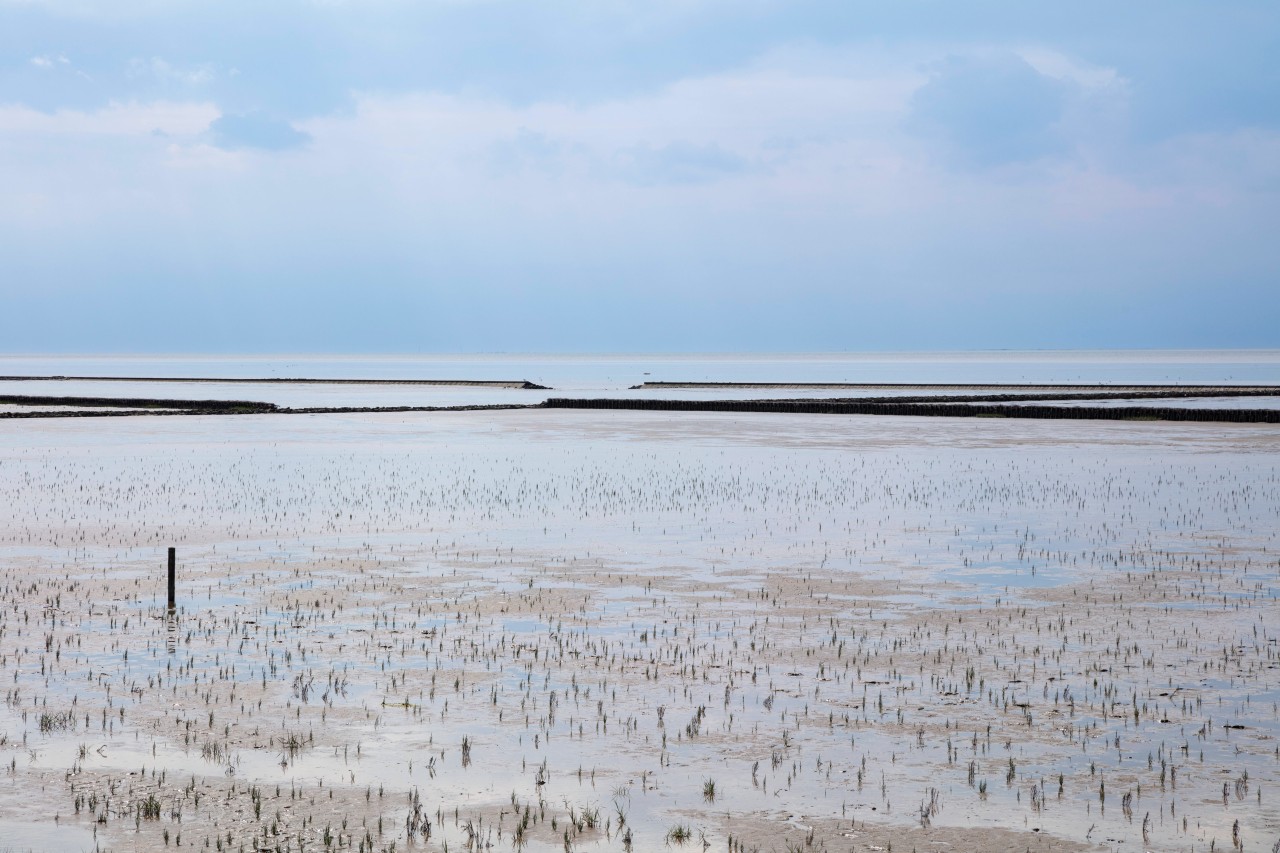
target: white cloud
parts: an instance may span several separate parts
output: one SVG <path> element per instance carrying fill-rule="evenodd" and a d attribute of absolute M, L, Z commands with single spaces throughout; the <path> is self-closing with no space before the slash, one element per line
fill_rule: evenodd
<path fill-rule="evenodd" d="M 1027 46 L 1013 51 L 1036 70 L 1044 75 L 1071 82 L 1082 87 L 1099 89 L 1119 87 L 1127 87 L 1128 81 L 1114 68 L 1096 65 L 1042 46 Z"/>
<path fill-rule="evenodd" d="M 653 170 L 665 161 L 684 177 L 675 183 L 704 184 L 715 178 L 791 162 L 803 168 L 803 161 L 820 150 L 839 149 L 842 170 L 880 167 L 899 158 L 894 149 L 898 122 L 921 76 L 912 69 L 859 78 L 819 72 L 794 73 L 778 68 L 758 68 L 685 80 L 650 94 L 587 104 L 544 101 L 518 106 L 499 101 L 450 94 L 358 95 L 354 112 L 298 123 L 314 137 L 318 156 L 349 158 L 346 168 L 360 169 L 368 157 L 395 169 L 403 181 L 447 182 L 460 170 L 491 169 L 498 160 L 503 176 L 518 171 L 590 181 L 629 180 L 643 173 L 642 184 L 660 185 Z"/>
<path fill-rule="evenodd" d="M 208 64 L 186 67 L 179 67 L 159 57 L 153 57 L 149 59 L 135 58 L 130 60 L 128 74 L 132 77 L 150 76 L 167 83 L 176 83 L 187 86 L 197 86 L 210 83 L 215 79 L 216 74 L 213 66 Z"/>
<path fill-rule="evenodd" d="M 1144 229 L 1143 220 L 1199 222 L 1206 200 L 1225 211 L 1272 204 L 1277 180 L 1277 139 L 1261 134 L 1231 138 L 1212 135 L 1145 147 L 1112 128 L 1124 115 L 1081 109 L 1066 112 L 1062 132 L 1088 155 L 1022 163 L 998 173 L 965 174 L 948 168 L 902 129 L 916 91 L 927 81 L 918 54 L 841 62 L 829 52 L 816 59 L 798 51 L 776 53 L 737 71 L 694 77 L 633 97 L 586 103 L 547 100 L 518 104 L 466 93 L 354 93 L 352 110 L 291 123 L 310 140 L 285 152 L 249 147 L 220 151 L 213 125 L 226 114 L 213 103 L 182 100 L 118 103 L 97 110 L 44 113 L 20 105 L 0 106 L 0 172 L 22 175 L 12 191 L 40 201 L 41 221 L 57 227 L 60 209 L 82 222 L 128 221 L 130 213 L 163 229 L 184 221 L 190 228 L 234 231 L 236 240 L 284 240 L 302 232 L 338 247 L 353 233 L 412 255 L 425 235 L 452 241 L 449 251 L 514 235 L 552 247 L 586 239 L 617 247 L 679 238 L 713 251 L 738 239 L 801 254 L 881 253 L 938 239 L 990 248 L 1036 230 L 1051 244 L 1056 226 L 1125 235 Z M 1074 89 L 1113 92 L 1119 78 L 1048 52 L 1029 65 Z M 957 52 L 936 48 L 935 59 Z"/>
<path fill-rule="evenodd" d="M 47 70 L 52 69 L 60 65 L 64 66 L 70 64 L 70 60 L 64 55 L 48 55 L 34 56 L 29 60 L 32 65 L 39 68 Z"/>

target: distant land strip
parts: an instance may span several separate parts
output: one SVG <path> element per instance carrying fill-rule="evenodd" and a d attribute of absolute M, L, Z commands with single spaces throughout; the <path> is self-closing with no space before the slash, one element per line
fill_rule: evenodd
<path fill-rule="evenodd" d="M 498 388 L 522 390 L 554 390 L 526 380 L 456 380 L 434 379 L 347 379 L 306 378 L 160 377 L 105 376 L 25 375 L 21 376 L 0 376 L 0 381 L 63 381 L 118 382 L 186 383 L 257 384 L 321 384 L 344 385 L 394 385 L 472 387 Z"/>
<path fill-rule="evenodd" d="M 1051 391 L 1084 391 L 1129 392 L 1165 391 L 1212 392 L 1212 396 L 1225 396 L 1229 392 L 1263 395 L 1280 394 L 1280 386 L 1236 385 L 1132 384 L 1083 383 L 1079 384 L 957 383 L 851 383 L 835 382 L 825 383 L 803 382 L 715 382 L 647 381 L 639 385 L 631 386 L 628 390 L 667 389 L 765 389 L 769 388 L 815 390 L 988 390 Z"/>
<path fill-rule="evenodd" d="M 1163 407 L 1084 407 L 916 402 L 873 402 L 850 400 L 676 400 L 551 398 L 541 405 L 546 408 L 578 409 L 766 413 L 793 413 L 954 417 L 976 417 L 1026 419 L 1221 422 L 1238 423 L 1280 423 L 1280 410 L 1254 409 L 1194 409 Z"/>

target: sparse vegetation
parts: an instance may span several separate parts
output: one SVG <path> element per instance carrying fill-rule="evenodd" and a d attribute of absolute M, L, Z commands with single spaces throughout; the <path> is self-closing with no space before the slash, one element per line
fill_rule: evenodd
<path fill-rule="evenodd" d="M 684 824 L 677 824 L 668 829 L 665 837 L 668 843 L 681 844 L 685 843 L 693 838 L 693 833 L 689 826 Z"/>
<path fill-rule="evenodd" d="M 651 421 L 583 419 L 581 444 L 537 434 L 526 455 L 439 423 L 440 437 L 390 418 L 375 425 L 386 447 L 356 441 L 348 456 L 320 440 L 273 445 L 182 439 L 180 450 L 139 440 L 98 458 L 32 450 L 0 457 L 0 496 L 12 510 L 0 543 L 21 557 L 0 567 L 5 773 L 53 818 L 98 830 L 105 843 L 134 832 L 141 850 L 170 846 L 214 851 L 476 849 L 720 844 L 732 829 L 731 851 L 843 848 L 851 821 L 867 845 L 902 847 L 894 832 L 938 831 L 947 790 L 984 823 L 1081 838 L 1124 831 L 1154 850 L 1227 841 L 1235 819 L 1248 846 L 1275 757 L 1248 746 L 1273 726 L 1276 599 L 1267 593 L 1280 543 L 1270 521 L 1280 500 L 1270 456 L 1196 433 L 1170 462 L 1126 433 L 1080 433 L 1068 452 L 1055 449 L 1049 432 L 1027 445 L 984 432 L 908 449 L 862 423 L 811 423 L 783 443 L 724 418 L 732 442 L 705 447 L 647 439 L 637 448 L 595 434 Z M 180 531 L 191 538 L 182 609 L 168 614 L 148 561 Z M 1183 802 L 1219 802 L 1220 824 L 1185 825 Z M 761 811 L 805 815 L 805 823 L 754 819 L 747 831 L 730 816 Z M 844 446 L 856 426 L 891 448 L 852 453 Z M 496 778 L 512 791 L 509 804 L 472 797 Z M 280 785 L 261 782 L 274 757 L 286 766 Z M 830 814 L 803 812 L 817 793 Z"/>

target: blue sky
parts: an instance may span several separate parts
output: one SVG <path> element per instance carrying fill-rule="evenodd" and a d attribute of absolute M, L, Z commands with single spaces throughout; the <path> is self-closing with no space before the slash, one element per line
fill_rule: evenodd
<path fill-rule="evenodd" d="M 1280 4 L 1272 2 L 858 2 L 854 0 L 650 0 L 644 3 L 481 0 L 282 0 L 266 3 L 173 0 L 0 0 L 0 351 L 466 351 L 817 350 L 1230 346 L 1280 346 Z"/>

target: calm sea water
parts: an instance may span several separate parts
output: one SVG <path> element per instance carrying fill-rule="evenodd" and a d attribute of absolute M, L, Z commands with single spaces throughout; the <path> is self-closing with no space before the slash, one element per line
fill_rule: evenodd
<path fill-rule="evenodd" d="M 1035 351 L 772 354 L 661 354 L 589 355 L 505 354 L 363 356 L 341 355 L 228 356 L 0 355 L 0 375 L 271 378 L 344 378 L 483 380 L 527 380 L 553 388 L 553 393 L 499 389 L 312 386 L 260 386 L 231 383 L 189 386 L 156 383 L 0 382 L 0 394 L 184 397 L 264 400 L 285 405 L 451 405 L 538 401 L 552 395 L 635 396 L 628 388 L 646 381 L 928 383 L 1280 384 L 1280 350 L 1101 350 L 1093 351 Z M 678 396 L 701 398 L 781 395 L 777 389 L 754 392 L 702 390 L 681 391 Z M 809 391 L 809 396 L 830 396 L 849 392 Z M 643 392 L 650 395 L 677 396 L 671 390 Z"/>

